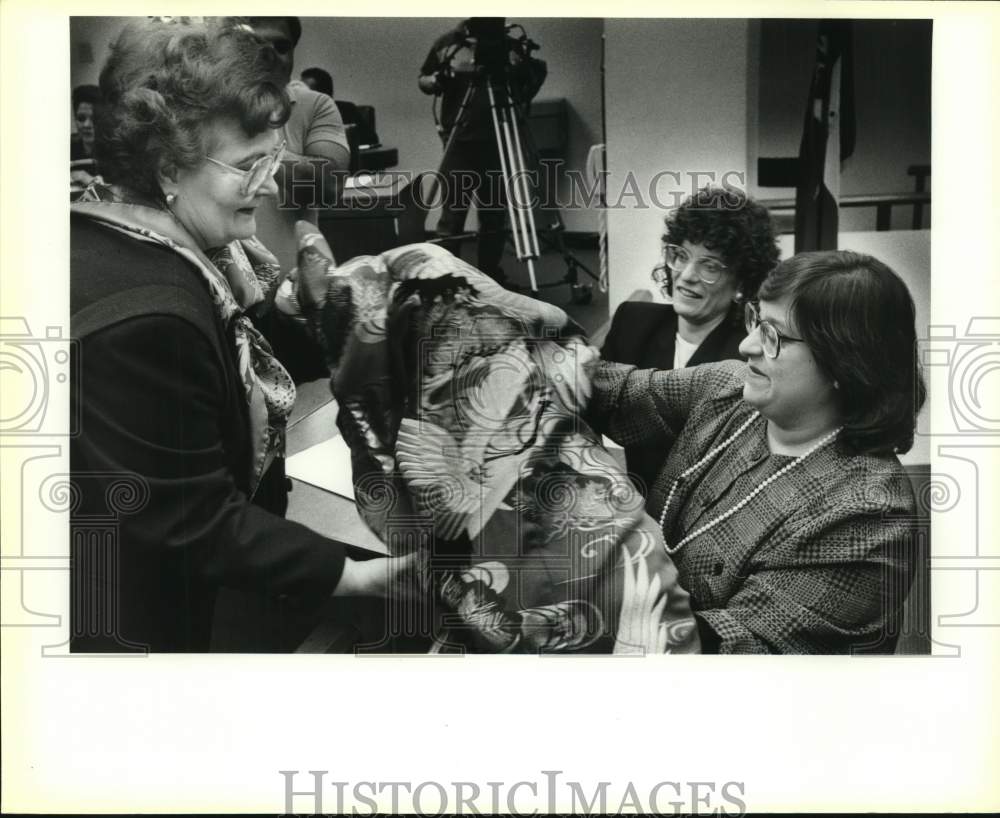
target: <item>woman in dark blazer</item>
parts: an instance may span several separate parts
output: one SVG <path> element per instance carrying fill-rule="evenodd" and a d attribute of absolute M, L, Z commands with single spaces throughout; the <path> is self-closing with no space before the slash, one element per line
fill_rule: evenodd
<path fill-rule="evenodd" d="M 742 357 L 738 347 L 746 334 L 743 322 L 743 303 L 753 299 L 766 274 L 777 264 L 779 255 L 769 211 L 738 190 L 708 186 L 696 192 L 667 217 L 664 243 L 664 263 L 653 270 L 653 279 L 671 303 L 623 302 L 616 311 L 601 351 L 602 359 L 647 368 L 671 369 Z M 626 447 L 626 459 L 630 475 L 644 494 L 661 467 L 664 455 L 641 446 Z"/>

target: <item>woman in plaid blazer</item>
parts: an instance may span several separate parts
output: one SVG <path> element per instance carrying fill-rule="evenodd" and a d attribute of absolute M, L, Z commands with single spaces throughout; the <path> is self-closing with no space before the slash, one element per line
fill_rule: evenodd
<path fill-rule="evenodd" d="M 729 361 L 676 370 L 646 370 L 602 361 L 595 370 L 591 422 L 621 445 L 659 446 L 670 453 L 647 495 L 647 511 L 660 523 L 684 587 L 690 592 L 704 647 L 726 653 L 835 653 L 892 651 L 899 614 L 912 577 L 915 517 L 913 492 L 896 455 L 912 447 L 915 416 L 926 395 L 916 358 L 914 305 L 903 281 L 884 264 L 869 256 L 835 251 L 800 254 L 778 265 L 760 288 L 759 302 L 746 305 L 748 335 L 740 347 L 748 362 Z"/>

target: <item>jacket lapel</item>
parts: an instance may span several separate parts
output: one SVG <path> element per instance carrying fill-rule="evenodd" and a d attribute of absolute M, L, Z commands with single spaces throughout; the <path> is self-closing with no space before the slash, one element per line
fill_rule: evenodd
<path fill-rule="evenodd" d="M 691 366 L 728 359 L 743 359 L 738 351 L 738 347 L 744 335 L 734 327 L 728 315 L 705 339 L 689 360 L 687 366 Z"/>

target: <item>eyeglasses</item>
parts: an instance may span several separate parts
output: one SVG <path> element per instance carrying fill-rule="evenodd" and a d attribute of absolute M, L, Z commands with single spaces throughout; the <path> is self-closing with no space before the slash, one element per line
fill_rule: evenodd
<path fill-rule="evenodd" d="M 247 169 L 242 169 L 234 167 L 211 157 L 205 157 L 208 161 L 232 172 L 242 175 L 244 179 L 240 193 L 244 196 L 251 196 L 257 193 L 260 188 L 268 178 L 275 175 L 284 155 L 286 142 L 282 141 L 270 154 L 260 157 Z"/>
<path fill-rule="evenodd" d="M 702 256 L 694 258 L 687 250 L 680 246 L 668 243 L 665 248 L 666 264 L 675 273 L 683 273 L 693 261 L 700 279 L 705 283 L 710 285 L 718 282 L 727 271 L 726 265 L 716 259 Z"/>
<path fill-rule="evenodd" d="M 753 302 L 747 302 L 745 306 L 745 325 L 747 333 L 750 334 L 759 327 L 762 349 L 767 357 L 773 359 L 780 355 L 781 341 L 796 342 L 803 342 L 803 339 L 785 335 L 781 333 L 767 319 L 761 319 L 758 305 Z"/>

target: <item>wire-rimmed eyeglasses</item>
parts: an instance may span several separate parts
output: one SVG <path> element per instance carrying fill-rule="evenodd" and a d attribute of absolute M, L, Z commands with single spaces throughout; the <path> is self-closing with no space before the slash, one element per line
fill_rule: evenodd
<path fill-rule="evenodd" d="M 205 157 L 208 161 L 232 172 L 242 175 L 244 179 L 241 189 L 241 194 L 245 196 L 253 196 L 266 181 L 270 177 L 275 175 L 284 155 L 286 142 L 282 141 L 271 153 L 259 158 L 247 169 L 238 168 L 211 157 Z"/>
<path fill-rule="evenodd" d="M 681 273 L 687 269 L 689 265 L 693 263 L 700 279 L 705 283 L 711 285 L 717 283 L 727 271 L 727 266 L 717 259 L 704 256 L 693 257 L 684 247 L 668 243 L 665 247 L 665 262 L 667 267 L 675 273 Z"/>
<path fill-rule="evenodd" d="M 759 328 L 762 348 L 767 357 L 773 359 L 779 355 L 782 341 L 795 342 L 804 342 L 803 339 L 782 334 L 767 319 L 761 319 L 758 304 L 754 302 L 747 302 L 745 306 L 745 327 L 748 334 Z"/>

